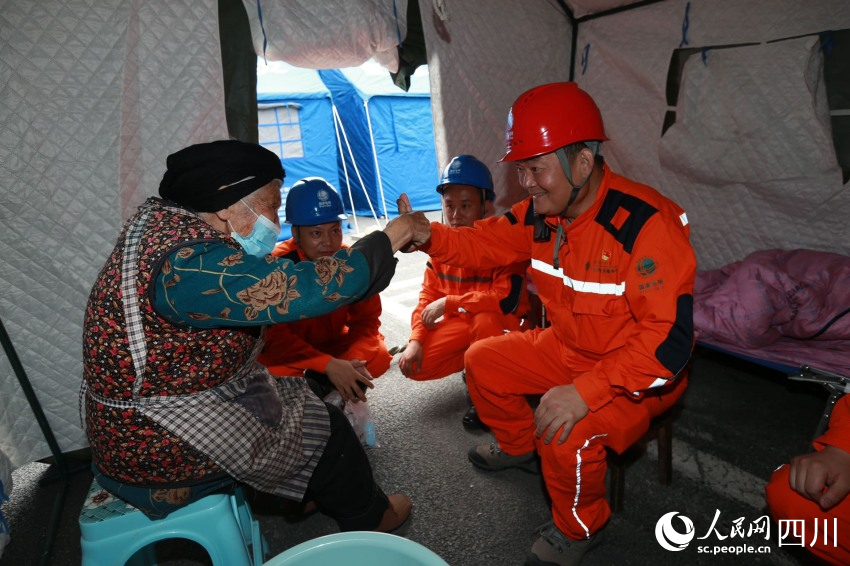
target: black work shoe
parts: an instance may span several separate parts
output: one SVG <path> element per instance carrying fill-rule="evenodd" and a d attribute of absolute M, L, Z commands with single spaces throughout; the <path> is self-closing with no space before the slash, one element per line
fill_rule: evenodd
<path fill-rule="evenodd" d="M 539 465 L 536 456 L 536 452 L 532 451 L 522 455 L 514 456 L 504 453 L 499 447 L 497 443 L 491 443 L 487 444 L 482 444 L 472 448 L 468 452 L 468 458 L 471 463 L 477 467 L 491 471 L 499 471 L 511 468 L 517 468 L 530 473 L 539 473 Z"/>
<path fill-rule="evenodd" d="M 463 417 L 462 421 L 465 429 L 472 430 L 490 431 L 489 427 L 481 421 L 474 406 L 470 406 L 470 407 Z"/>
<path fill-rule="evenodd" d="M 540 535 L 533 545 L 526 557 L 525 566 L 578 566 L 586 552 L 595 546 L 599 541 L 599 533 L 583 540 L 575 541 L 568 538 L 555 526 L 553 522 L 549 522 L 538 529 Z"/>

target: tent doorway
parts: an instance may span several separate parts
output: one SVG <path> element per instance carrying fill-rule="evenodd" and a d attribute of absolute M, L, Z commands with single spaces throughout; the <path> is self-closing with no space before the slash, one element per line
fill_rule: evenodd
<path fill-rule="evenodd" d="M 283 193 L 284 202 L 289 188 L 299 179 L 310 176 L 323 177 L 341 193 L 347 212 L 352 214 L 348 227 L 358 233 L 357 216 L 370 216 L 379 223 L 398 214 L 396 200 L 401 193 L 407 193 L 416 208 L 422 210 L 440 209 L 439 197 L 434 190 L 439 176 L 435 147 L 427 66 L 420 67 L 412 76 L 410 89 L 406 92 L 395 85 L 385 69 L 372 60 L 358 67 L 320 71 L 295 67 L 283 62 L 268 62 L 258 59 L 257 84 L 259 142 L 279 155 L 286 171 Z"/>

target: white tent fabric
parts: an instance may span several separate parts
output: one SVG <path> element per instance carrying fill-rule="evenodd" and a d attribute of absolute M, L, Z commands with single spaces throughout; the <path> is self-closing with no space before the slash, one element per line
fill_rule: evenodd
<path fill-rule="evenodd" d="M 259 57 L 257 68 L 257 89 L 258 95 L 277 93 L 289 93 L 296 90 L 303 93 L 318 93 L 329 96 L 329 92 L 316 71 L 291 65 L 283 61 L 264 61 Z"/>
<path fill-rule="evenodd" d="M 487 164 L 493 174 L 498 208 L 505 209 L 522 196 L 513 168 L 497 162 L 505 153 L 505 128 L 508 109 L 521 92 L 538 84 L 569 79 L 570 22 L 556 2 L 514 2 L 510 0 L 491 0 L 483 10 L 480 4 L 455 2 L 445 4 L 439 14 L 435 12 L 431 0 L 419 0 L 427 47 L 437 156 L 441 169 L 458 153 L 473 154 Z"/>
<path fill-rule="evenodd" d="M 777 43 L 711 51 L 705 64 L 698 56 L 687 60 L 675 123 L 661 140 L 659 159 L 665 174 L 676 181 L 677 191 L 681 191 L 681 204 L 691 211 L 692 240 L 705 267 L 719 267 L 757 250 L 793 246 L 845 253 L 849 234 L 846 220 L 850 215 L 850 199 L 841 199 L 842 175 L 833 147 L 818 37 L 807 37 Z"/>
<path fill-rule="evenodd" d="M 243 0 L 249 17 L 256 53 L 271 61 L 283 61 L 299 67 L 318 69 L 330 69 L 357 66 L 372 58 L 394 72 L 398 70 L 398 41 L 407 35 L 406 19 L 407 0 L 362 0 L 354 2 L 317 2 L 310 0 Z"/>
<path fill-rule="evenodd" d="M 83 311 L 90 286 L 113 244 L 123 219 L 147 196 L 155 194 L 167 155 L 186 145 L 226 136 L 217 12 L 215 0 L 79 0 L 0 0 L 0 223 L 0 317 L 9 333 L 64 452 L 85 445 L 76 409 L 81 370 L 80 340 Z M 599 103 L 611 141 L 603 145 L 603 155 L 619 172 L 652 185 L 685 205 L 692 220 L 702 270 L 740 259 L 748 246 L 811 247 L 848 253 L 847 188 L 832 180 L 827 144 L 818 143 L 826 131 L 818 95 L 807 98 L 802 85 L 809 84 L 818 63 L 804 50 L 770 56 L 796 76 L 778 77 L 761 74 L 729 81 L 731 98 L 750 100 L 756 92 L 777 102 L 771 80 L 790 88 L 799 107 L 793 118 L 816 126 L 797 146 L 773 147 L 744 144 L 720 155 L 726 166 L 731 158 L 749 180 L 736 185 L 742 205 L 724 207 L 722 216 L 701 198 L 717 190 L 714 162 L 701 161 L 693 145 L 696 130 L 688 129 L 696 100 L 706 100 L 718 120 L 730 120 L 736 109 L 728 100 L 694 98 L 698 84 L 722 78 L 717 72 L 767 67 L 759 49 L 710 55 L 707 69 L 698 60 L 687 65 L 677 107 L 668 107 L 666 92 L 671 55 L 680 46 L 696 48 L 747 43 L 760 44 L 850 26 L 850 4 L 845 0 L 772 0 L 696 2 L 665 0 L 581 23 L 578 29 L 575 79 Z M 443 166 L 456 153 L 474 153 L 492 167 L 502 209 L 521 196 L 511 167 L 496 162 L 502 156 L 506 113 L 517 95 L 536 84 L 569 79 L 572 24 L 556 0 L 468 2 L 419 1 L 427 46 L 438 161 Z M 308 68 L 354 67 L 373 56 L 392 69 L 399 37 L 404 38 L 407 2 L 388 0 L 260 0 L 269 46 L 266 55 Z M 5 355 L 0 354 L 0 448 L 17 466 L 50 454 Z M 777 150 L 809 155 L 810 199 L 776 198 L 772 191 L 781 178 L 765 167 L 766 158 L 783 160 Z M 565 0 L 576 16 L 623 3 L 618 0 Z M 258 54 L 264 53 L 257 1 L 244 0 Z M 667 110 L 675 110 L 680 121 L 662 138 L 662 126 Z M 758 134 L 766 139 L 789 133 L 773 124 Z M 753 215 L 757 215 L 763 233 L 752 232 Z"/>
<path fill-rule="evenodd" d="M 758 247 L 809 248 L 847 253 L 850 246 L 846 229 L 835 231 L 829 228 L 847 221 L 848 188 L 825 173 L 818 177 L 828 183 L 819 187 L 817 200 L 804 203 L 801 210 L 800 200 L 779 202 L 772 196 L 765 196 L 766 180 L 785 181 L 759 159 L 756 144 L 746 143 L 729 147 L 724 159 L 737 161 L 736 167 L 760 178 L 761 190 L 742 185 L 736 197 L 749 201 L 747 208 L 730 206 L 702 210 L 703 185 L 714 185 L 711 178 L 694 178 L 685 183 L 670 158 L 661 163 L 661 150 L 673 146 L 661 137 L 663 119 L 668 109 L 666 94 L 668 69 L 673 51 L 680 46 L 694 48 L 749 43 L 764 44 L 777 40 L 850 27 L 850 3 L 840 0 L 804 3 L 794 0 L 743 3 L 732 0 L 697 3 L 684 0 L 669 0 L 582 23 L 579 29 L 577 57 L 587 65 L 577 65 L 576 81 L 595 98 L 602 112 L 609 141 L 601 151 L 617 171 L 655 187 L 685 206 L 691 221 L 700 269 L 712 269 L 743 258 L 745 251 Z M 768 52 L 755 49 L 741 52 L 738 71 L 751 71 L 748 79 L 740 75 L 729 83 L 729 95 L 740 101 L 744 91 L 733 95 L 737 85 L 753 96 L 756 88 L 763 99 L 758 108 L 768 109 L 779 102 L 780 90 L 794 80 L 794 92 L 799 94 L 805 79 L 801 60 L 793 75 L 774 85 L 775 76 L 769 76 L 771 65 L 789 64 L 757 57 Z M 772 139 L 781 135 L 782 119 L 764 123 L 759 134 L 770 151 L 794 152 L 810 157 L 813 170 L 823 166 L 813 160 L 827 159 L 833 143 L 825 140 L 814 153 L 809 139 L 794 147 Z M 735 103 L 714 99 L 714 115 L 735 112 Z M 719 49 L 708 54 L 708 68 L 722 56 Z M 759 222 L 763 231 L 756 237 L 749 226 Z M 702 153 L 688 156 L 691 163 L 706 158 Z M 690 64 L 689 73 L 702 63 L 699 56 Z M 701 165 L 702 172 L 715 169 L 710 161 Z M 813 224 L 811 213 L 815 208 L 821 214 Z M 689 106 L 694 102 L 684 101 L 680 92 L 679 105 Z M 819 120 L 812 107 L 807 116 Z M 819 121 L 810 126 L 828 128 Z M 670 130 L 666 135 L 683 136 Z M 690 139 L 691 147 L 700 140 Z"/>
<path fill-rule="evenodd" d="M 574 17 L 579 18 L 634 4 L 642 0 L 566 0 L 566 3 L 572 11 Z"/>
<path fill-rule="evenodd" d="M 81 332 L 83 312 L 91 285 L 114 243 L 123 220 L 148 196 L 156 193 L 167 155 L 191 143 L 226 137 L 216 0 L 194 0 L 190 2 L 91 0 L 70 4 L 61 0 L 0 0 L 0 176 L 3 180 L 0 216 L 4 228 L 0 243 L 0 315 L 63 452 L 86 446 L 78 414 L 78 394 L 81 376 Z M 0 352 L 0 447 L 16 467 L 51 454 L 5 355 Z"/>

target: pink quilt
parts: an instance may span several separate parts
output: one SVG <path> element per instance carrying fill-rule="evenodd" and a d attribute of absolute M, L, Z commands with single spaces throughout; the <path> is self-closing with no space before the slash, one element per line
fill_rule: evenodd
<path fill-rule="evenodd" d="M 773 250 L 756 251 L 740 261 L 730 264 L 720 269 L 698 273 L 695 287 L 694 321 L 697 340 L 748 356 L 793 366 L 808 365 L 850 376 L 850 256 L 810 250 Z"/>

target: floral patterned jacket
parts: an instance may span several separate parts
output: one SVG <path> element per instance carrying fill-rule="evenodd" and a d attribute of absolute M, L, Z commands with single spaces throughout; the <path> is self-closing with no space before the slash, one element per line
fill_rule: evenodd
<path fill-rule="evenodd" d="M 113 251 L 94 284 L 85 313 L 83 347 L 86 428 L 95 464 L 104 474 L 120 482 L 139 485 L 185 484 L 222 472 L 253 474 L 251 462 L 223 462 L 216 444 L 223 444 L 225 452 L 251 443 L 256 430 L 255 443 L 279 455 L 274 475 L 300 474 L 305 486 L 328 436 L 327 416 L 321 403 L 301 384 L 276 384 L 257 372 L 263 367 L 253 361 L 262 343 L 262 326 L 326 313 L 383 289 L 393 274 L 395 261 L 387 237 L 379 232 L 322 261 L 295 264 L 282 258 L 249 256 L 234 240 L 212 228 L 196 215 L 153 197 L 126 224 Z M 225 419 L 215 415 L 226 387 L 242 396 Z M 266 489 L 282 478 L 240 478 Z M 250 400 L 244 393 L 259 389 L 265 393 Z M 261 437 L 270 426 L 276 428 L 274 437 Z M 179 417 L 190 407 L 202 414 Z M 175 416 L 185 419 L 174 426 L 170 418 Z M 237 383 L 237 376 L 258 375 Z M 251 426 L 239 431 L 243 424 L 251 419 Z"/>

